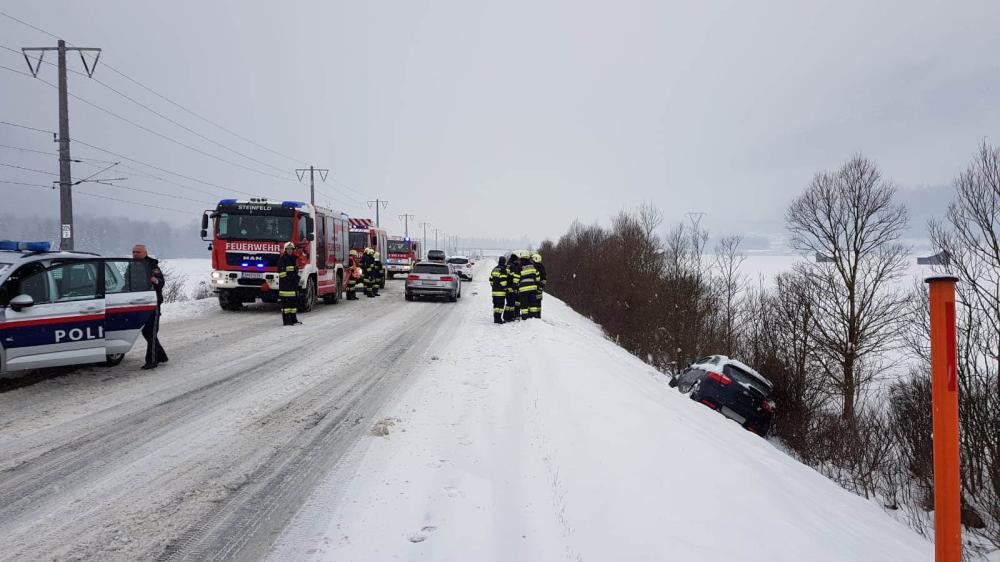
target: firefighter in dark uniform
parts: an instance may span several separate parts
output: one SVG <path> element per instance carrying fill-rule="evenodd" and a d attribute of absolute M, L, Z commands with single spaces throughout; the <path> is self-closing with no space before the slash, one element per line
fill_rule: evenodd
<path fill-rule="evenodd" d="M 537 272 L 538 289 L 536 295 L 536 307 L 532 317 L 541 318 L 542 299 L 546 283 L 547 277 L 546 271 L 542 261 L 542 257 L 539 253 L 532 254 L 532 261 Z"/>
<path fill-rule="evenodd" d="M 376 252 L 372 254 L 372 293 L 374 293 L 376 297 L 380 296 L 377 291 L 382 287 L 382 278 L 385 274 L 382 268 L 382 254 Z"/>
<path fill-rule="evenodd" d="M 365 297 L 374 298 L 374 278 L 373 273 L 374 251 L 370 246 L 364 249 L 364 254 L 361 259 L 362 279 L 364 286 Z"/>
<path fill-rule="evenodd" d="M 521 319 L 533 318 L 538 309 L 537 304 L 537 292 L 538 288 L 537 279 L 537 271 L 532 262 L 525 252 L 521 259 L 521 266 L 519 274 L 518 291 L 520 306 Z"/>
<path fill-rule="evenodd" d="M 296 247 L 293 242 L 287 242 L 284 246 L 284 250 L 278 259 L 277 266 L 279 278 L 279 299 L 281 306 L 283 325 L 287 326 L 301 323 L 297 319 L 299 279 L 299 272 L 297 264 L 297 257 L 294 252 Z"/>
<path fill-rule="evenodd" d="M 518 320 L 520 316 L 518 287 L 519 279 L 520 266 L 518 258 L 516 254 L 512 253 L 507 260 L 508 282 L 505 312 L 508 316 L 504 319 L 508 321 Z"/>
<path fill-rule="evenodd" d="M 360 269 L 358 266 L 358 252 L 352 249 L 350 252 L 348 274 L 346 297 L 347 300 L 358 300 L 356 294 L 357 284 L 360 277 Z"/>
<path fill-rule="evenodd" d="M 507 292 L 508 278 L 505 257 L 501 256 L 498 261 L 498 265 L 494 267 L 490 274 L 490 278 L 493 306 L 493 313 L 494 323 L 501 324 L 504 322 L 505 308 L 505 303 Z"/>
<path fill-rule="evenodd" d="M 137 243 L 132 250 L 133 257 L 144 269 L 145 278 L 148 278 L 156 294 L 157 300 L 156 309 L 144 325 L 142 329 L 142 334 L 147 343 L 145 362 L 141 369 L 152 369 L 157 367 L 159 363 L 168 363 L 168 358 L 158 339 L 159 322 L 163 300 L 163 290 L 165 283 L 165 278 L 158 264 L 158 260 L 150 257 L 145 246 Z"/>

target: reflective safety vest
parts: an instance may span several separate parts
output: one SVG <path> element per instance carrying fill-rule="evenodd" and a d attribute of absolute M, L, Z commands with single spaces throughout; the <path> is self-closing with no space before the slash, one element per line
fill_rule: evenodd
<path fill-rule="evenodd" d="M 492 296 L 499 297 L 505 296 L 507 292 L 508 279 L 508 275 L 505 267 L 497 266 L 491 271 L 490 277 Z"/>
<path fill-rule="evenodd" d="M 529 263 L 522 266 L 520 272 L 518 286 L 518 291 L 521 293 L 537 291 L 538 287 L 537 282 L 537 271 L 533 264 Z"/>

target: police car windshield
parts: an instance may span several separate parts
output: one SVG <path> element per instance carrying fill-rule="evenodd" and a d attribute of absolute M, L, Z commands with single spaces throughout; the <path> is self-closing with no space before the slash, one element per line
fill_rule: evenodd
<path fill-rule="evenodd" d="M 409 253 L 409 245 L 406 241 L 396 240 L 389 240 L 387 243 L 387 252 L 392 253 Z"/>
<path fill-rule="evenodd" d="M 225 240 L 253 240 L 288 241 L 292 239 L 293 227 L 293 218 L 288 216 L 244 215 L 227 213 L 220 213 L 218 227 L 218 238 Z"/>

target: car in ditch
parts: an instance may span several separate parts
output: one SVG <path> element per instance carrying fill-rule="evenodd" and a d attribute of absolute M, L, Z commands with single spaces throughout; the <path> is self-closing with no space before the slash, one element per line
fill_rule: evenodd
<path fill-rule="evenodd" d="M 0 241 L 0 373 L 41 368 L 103 362 L 111 366 L 120 363 L 137 339 L 143 326 L 156 309 L 157 301 L 145 264 L 129 258 L 109 258 L 82 252 L 50 251 L 48 242 L 26 242 Z"/>
<path fill-rule="evenodd" d="M 410 301 L 423 297 L 443 297 L 450 301 L 454 302 L 461 297 L 461 282 L 457 275 L 453 272 L 449 264 L 439 262 L 425 261 L 415 264 L 406 279 L 404 289 L 405 300 Z"/>
<path fill-rule="evenodd" d="M 776 405 L 772 398 L 774 388 L 772 383 L 752 368 L 741 362 L 723 355 L 713 355 L 696 360 L 686 369 L 672 378 L 669 385 L 676 388 L 683 393 L 689 393 L 692 399 L 717 411 L 740 424 L 745 428 L 763 437 L 767 435 L 771 428 Z"/>

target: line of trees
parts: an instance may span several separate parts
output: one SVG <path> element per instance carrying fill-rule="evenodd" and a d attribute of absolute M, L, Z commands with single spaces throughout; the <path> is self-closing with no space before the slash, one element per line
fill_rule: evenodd
<path fill-rule="evenodd" d="M 857 155 L 833 172 L 820 172 L 786 210 L 786 225 L 793 247 L 812 256 L 771 280 L 754 283 L 741 271 L 740 237 L 723 238 L 707 253 L 708 234 L 697 220 L 664 229 L 662 215 L 651 205 L 617 215 L 609 227 L 576 223 L 557 242 L 545 241 L 540 249 L 549 265 L 548 291 L 602 326 L 609 338 L 663 372 L 673 371 L 706 354 L 721 353 L 740 358 L 762 372 L 775 384 L 776 415 L 774 433 L 796 456 L 854 492 L 879 501 L 924 535 L 932 530 L 933 472 L 929 364 L 929 331 L 925 285 L 918 280 L 908 287 L 905 276 L 912 251 L 900 239 L 907 226 L 907 211 L 898 201 L 896 190 L 871 160 Z M 957 297 L 958 315 L 963 511 L 969 554 L 1000 546 L 1000 149 L 984 144 L 968 169 L 957 177 L 955 199 L 942 219 L 929 225 L 930 242 L 952 258 L 951 272 L 960 278 Z"/>

